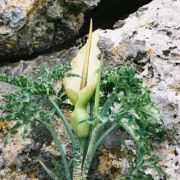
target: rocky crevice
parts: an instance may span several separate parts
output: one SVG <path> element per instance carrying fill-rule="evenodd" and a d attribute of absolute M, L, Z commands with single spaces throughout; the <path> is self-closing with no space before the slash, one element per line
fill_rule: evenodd
<path fill-rule="evenodd" d="M 43 0 L 39 1 L 35 0 L 25 0 L 21 1 L 17 0 L 0 0 L 1 5 L 0 6 L 0 63 L 16 62 L 22 59 L 33 59 L 38 55 L 71 47 L 76 44 L 76 39 L 84 36 L 87 32 L 89 25 L 89 19 L 93 17 L 94 25 L 94 29 L 99 28 L 112 28 L 113 24 L 119 19 L 123 19 L 143 5 L 151 1 L 152 0 L 125 1 L 109 0 L 111 1 L 103 0 L 99 1 L 93 0 L 84 0 L 79 1 L 71 0 Z"/>
<path fill-rule="evenodd" d="M 124 64 L 136 66 L 139 71 L 139 76 L 142 77 L 146 85 L 150 89 L 152 97 L 160 110 L 161 117 L 166 127 L 168 134 L 168 138 L 159 145 L 159 142 L 155 145 L 156 153 L 161 159 L 160 166 L 167 174 L 170 180 L 178 179 L 180 175 L 180 159 L 178 155 L 180 152 L 180 146 L 179 142 L 180 134 L 180 65 L 179 59 L 180 46 L 179 42 L 180 36 L 179 29 L 180 3 L 176 0 L 154 0 L 149 4 L 144 6 L 124 20 L 120 19 L 114 26 L 117 29 L 102 31 L 100 45 L 102 50 L 105 51 L 105 57 L 106 63 L 115 65 L 120 64 Z M 3 177 L 13 177 L 14 169 L 17 168 L 16 174 L 23 179 L 29 178 L 32 173 L 30 168 L 33 166 L 37 179 L 43 179 L 46 175 L 37 164 L 37 157 L 45 161 L 50 162 L 49 157 L 53 157 L 57 158 L 57 152 L 53 151 L 51 145 L 44 146 L 44 150 L 39 148 L 39 142 L 44 142 L 44 132 L 41 128 L 37 128 L 41 131 L 37 133 L 36 139 L 31 138 L 31 141 L 37 142 L 33 144 L 29 142 L 19 141 L 20 135 L 13 136 L 13 142 L 4 149 L 0 138 L 0 178 Z M 52 65 L 63 63 L 64 60 L 71 59 L 77 51 L 78 47 L 68 48 L 70 45 L 74 46 L 75 40 L 67 41 L 67 50 L 57 51 L 65 46 L 58 47 L 56 52 L 36 57 L 33 61 L 23 61 L 0 67 L 0 72 L 8 74 L 30 76 L 32 69 L 41 65 L 54 66 Z M 116 142 L 119 142 L 119 134 L 112 134 L 106 139 L 105 150 L 100 152 L 95 159 L 91 175 L 91 179 L 107 179 L 96 170 L 99 169 L 109 173 L 112 169 L 114 176 L 114 167 L 111 162 L 115 160 L 122 165 L 124 169 L 118 171 L 118 175 L 123 172 L 127 172 L 126 164 L 117 156 L 115 151 L 111 154 Z M 98 28 L 98 13 L 100 13 L 97 6 L 85 12 L 85 24 L 90 19 L 92 11 L 97 11 L 97 15 L 92 12 L 95 28 Z M 0 94 L 12 92 L 13 88 L 9 88 L 6 84 L 0 83 Z M 101 25 L 102 28 L 108 28 L 113 26 L 108 19 L 105 24 Z M 88 28 L 88 24 L 81 29 L 83 37 Z M 146 173 L 152 173 L 155 180 L 158 175 L 146 168 Z M 68 141 L 66 138 L 63 141 L 66 147 Z M 14 159 L 9 160 L 8 157 L 17 157 Z M 106 19 L 102 23 L 107 19 L 103 15 L 102 19 Z M 62 22 L 57 19 L 56 23 Z M 8 164 L 13 160 L 12 165 Z M 60 125 L 59 132 L 62 128 Z M 108 168 L 107 164 L 111 166 Z M 72 9 L 74 8 L 71 3 Z"/>

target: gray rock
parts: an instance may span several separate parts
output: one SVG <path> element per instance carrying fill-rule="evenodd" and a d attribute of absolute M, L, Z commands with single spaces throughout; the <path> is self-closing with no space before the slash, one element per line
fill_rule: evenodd
<path fill-rule="evenodd" d="M 143 7 L 123 21 L 123 26 L 121 21 L 115 24 L 116 29 L 104 31 L 101 36 L 100 47 L 109 54 L 108 59 L 112 59 L 110 63 L 118 64 L 116 63 L 133 63 L 137 66 L 141 66 L 142 71 L 141 75 L 146 81 L 146 83 L 152 91 L 152 96 L 161 109 L 161 116 L 167 126 L 173 122 L 179 127 L 178 123 L 180 122 L 180 96 L 179 92 L 180 84 L 179 86 L 180 76 L 180 60 L 179 56 L 180 48 L 180 18 L 179 20 L 180 12 L 179 10 L 180 6 L 180 2 L 171 0 L 154 0 L 153 2 Z"/>
<path fill-rule="evenodd" d="M 178 153 L 180 149 L 180 105 L 180 30 L 180 1 L 174 0 L 154 0 L 149 4 L 144 6 L 124 20 L 121 20 L 115 24 L 115 30 L 107 30 L 102 33 L 101 38 L 100 45 L 107 55 L 107 63 L 114 64 L 125 64 L 137 66 L 140 71 L 140 78 L 141 76 L 151 91 L 153 100 L 155 101 L 160 110 L 161 117 L 167 129 L 170 140 L 162 144 L 160 148 L 157 148 L 157 153 L 162 157 L 162 167 L 169 176 L 171 180 L 179 179 L 180 175 L 179 157 L 169 152 L 175 149 Z"/>

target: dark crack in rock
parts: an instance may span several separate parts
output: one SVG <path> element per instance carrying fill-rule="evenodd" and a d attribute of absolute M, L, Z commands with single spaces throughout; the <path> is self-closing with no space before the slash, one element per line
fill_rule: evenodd
<path fill-rule="evenodd" d="M 68 46 L 68 49 L 74 43 L 76 38 L 82 36 L 88 32 L 89 22 L 90 18 L 93 18 L 95 28 L 105 28 L 110 27 L 119 19 L 125 18 L 128 14 L 137 10 L 137 8 L 151 1 L 152 0 L 145 0 L 129 1 L 123 0 L 119 1 L 115 0 L 44 0 L 0 0 L 0 62 L 6 63 L 6 61 L 13 62 L 17 61 L 23 58 L 31 59 L 36 56 L 45 52 L 63 48 Z"/>
<path fill-rule="evenodd" d="M 46 173 L 39 162 L 40 161 L 41 161 L 46 164 L 49 168 L 53 169 L 54 167 L 52 163 L 53 160 L 59 161 L 61 160 L 59 155 L 57 154 L 52 154 L 52 153 L 48 151 L 44 151 L 40 148 L 39 144 L 36 144 L 32 143 L 20 151 L 16 157 L 16 162 L 17 160 L 16 167 L 16 171 L 22 172 L 26 174 L 30 178 L 34 176 L 36 178 L 40 180 L 51 180 L 51 179 Z"/>
<path fill-rule="evenodd" d="M 5 166 L 5 160 L 3 156 L 3 152 L 1 148 L 0 150 L 0 169 L 3 169 Z"/>

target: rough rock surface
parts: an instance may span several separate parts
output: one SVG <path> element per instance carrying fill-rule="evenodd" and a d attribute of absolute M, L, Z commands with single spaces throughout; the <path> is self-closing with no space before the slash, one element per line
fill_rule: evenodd
<path fill-rule="evenodd" d="M 22 138 L 23 127 L 19 129 L 18 133 L 13 134 L 10 142 L 5 146 L 3 144 L 3 138 L 6 132 L 12 127 L 12 123 L 6 123 L 4 124 L 0 122 L 0 179 L 5 180 L 9 179 L 9 178 L 17 180 L 31 180 L 29 179 L 38 180 L 49 180 L 51 179 L 45 172 L 39 163 L 39 159 L 50 167 L 52 166 L 51 162 L 52 158 L 56 160 L 60 161 L 59 154 L 52 141 L 51 135 L 47 131 L 43 125 L 39 124 L 34 124 L 32 131 L 29 138 L 24 141 Z M 39 56 L 33 61 L 23 61 L 5 66 L 0 67 L 0 73 L 5 73 L 11 75 L 22 75 L 28 77 L 32 77 L 32 71 L 35 67 L 42 66 L 42 65 L 51 67 L 58 64 L 62 63 L 66 60 L 71 59 L 75 56 L 78 48 L 74 46 L 73 48 L 55 53 L 46 55 Z M 70 143 L 67 134 L 64 129 L 61 122 L 55 118 L 56 131 L 61 137 L 63 141 L 63 146 L 66 153 L 68 154 L 72 153 L 69 151 Z M 0 96 L 11 92 L 15 90 L 15 87 L 8 84 L 0 82 Z M 0 115 L 4 112 L 0 111 Z M 0 104 L 2 103 L 0 99 Z"/>
<path fill-rule="evenodd" d="M 0 62 L 8 60 L 14 62 L 14 59 L 27 56 L 41 53 L 45 51 L 61 45 L 67 44 L 72 41 L 74 37 L 78 34 L 80 29 L 84 23 L 84 19 L 85 13 L 89 10 L 93 9 L 100 1 L 100 0 L 0 0 Z M 89 19 L 93 16 L 101 23 L 103 15 L 106 11 L 111 12 L 109 16 L 115 12 L 109 8 L 117 7 L 124 9 L 120 14 L 124 13 L 126 14 L 134 10 L 140 6 L 150 1 L 151 0 L 138 0 L 134 2 L 133 1 L 128 3 L 124 0 L 120 1 L 112 0 L 110 2 L 106 0 L 101 0 L 101 1 L 103 5 L 98 9 L 87 17 L 85 26 L 89 27 Z M 99 17 L 95 16 L 94 13 L 97 14 L 101 10 Z M 115 11 L 117 16 L 119 11 L 119 10 L 116 8 Z"/>
<path fill-rule="evenodd" d="M 68 40 L 72 37 L 76 35 L 81 27 L 84 21 L 84 16 L 83 12 L 87 9 L 97 4 L 98 0 L 34 0 L 0 0 L 0 58 L 2 59 L 8 57 L 27 55 L 33 52 L 35 53 L 41 51 L 48 49 L 57 44 L 61 44 Z"/>
<path fill-rule="evenodd" d="M 170 140 L 161 146 L 164 147 L 158 151 L 163 160 L 162 163 L 163 167 L 172 180 L 177 180 L 180 176 L 179 156 L 171 153 L 171 149 L 175 149 L 176 151 L 180 151 L 180 84 L 180 12 L 180 1 L 176 0 L 154 0 L 149 4 L 142 7 L 135 13 L 131 15 L 126 19 L 118 22 L 113 26 L 117 29 L 111 30 L 106 30 L 102 35 L 100 43 L 100 47 L 104 50 L 109 63 L 114 64 L 133 64 L 138 67 L 141 73 L 140 76 L 144 78 L 146 85 L 151 89 L 152 97 L 160 109 L 161 117 L 168 131 Z"/>
<path fill-rule="evenodd" d="M 120 64 L 125 62 L 130 63 L 132 62 L 141 68 L 142 72 L 141 76 L 145 79 L 147 84 L 151 90 L 154 99 L 161 109 L 162 118 L 166 126 L 171 129 L 173 124 L 176 128 L 180 127 L 179 123 L 180 121 L 180 72 L 180 17 L 180 2 L 171 0 L 155 0 L 151 3 L 141 8 L 135 13 L 129 16 L 126 20 L 117 22 L 114 30 L 107 30 L 102 34 L 100 46 L 106 50 L 107 58 L 109 58 L 110 63 Z M 178 135 L 177 139 L 180 139 Z"/>
<path fill-rule="evenodd" d="M 147 86 L 149 87 L 152 93 L 152 97 L 160 109 L 162 119 L 168 131 L 168 139 L 161 144 L 156 145 L 156 151 L 162 159 L 161 166 L 168 176 L 170 180 L 178 180 L 180 176 L 180 160 L 179 156 L 180 152 L 180 83 L 180 21 L 180 2 L 177 0 L 154 0 L 149 4 L 141 8 L 135 13 L 131 15 L 126 19 L 115 24 L 116 29 L 103 31 L 101 35 L 101 39 L 99 43 L 100 48 L 105 51 L 106 63 L 115 65 L 116 64 L 124 64 L 135 65 L 139 70 L 139 76 L 143 77 Z M 71 49 L 68 51 L 60 52 L 52 54 L 40 56 L 33 61 L 26 62 L 22 61 L 16 64 L 2 67 L 0 68 L 0 72 L 11 74 L 19 74 L 29 76 L 30 73 L 33 67 L 43 64 L 49 64 L 51 67 L 54 64 L 61 63 L 63 59 L 68 59 L 74 56 L 76 49 Z M 121 161 L 115 151 L 108 159 L 108 151 L 105 149 L 99 160 L 101 162 L 102 158 L 106 157 L 108 162 L 103 165 L 98 166 L 101 171 L 106 171 L 105 166 L 106 168 L 109 162 L 116 161 L 117 165 Z M 9 167 L 3 154 L 8 152 L 1 148 L 0 155 L 0 170 L 11 169 L 9 170 L 12 174 L 12 166 Z M 5 84 L 0 84 L 0 94 L 12 89 Z M 29 176 L 19 168 L 20 176 L 22 180 Z M 109 136 L 107 139 L 107 148 L 113 145 Z M 153 175 L 154 179 L 156 179 L 156 174 L 149 169 L 145 170 Z M 37 146 L 28 148 L 27 152 L 34 152 L 33 148 Z M 116 135 L 113 134 L 113 142 L 115 142 Z M 49 152 L 50 147 L 44 149 Z M 31 161 L 34 163 L 35 158 Z M 23 161 L 27 164 L 27 160 Z M 117 143 L 119 140 L 117 136 Z M 15 157 L 18 154 L 14 154 Z"/>

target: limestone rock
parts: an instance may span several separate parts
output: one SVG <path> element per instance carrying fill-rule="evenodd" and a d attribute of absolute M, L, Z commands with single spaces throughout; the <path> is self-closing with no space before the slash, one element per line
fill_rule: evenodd
<path fill-rule="evenodd" d="M 162 159 L 163 159 L 162 166 L 165 170 L 172 180 L 179 179 L 180 167 L 177 162 L 179 162 L 178 156 L 170 154 L 170 149 L 180 150 L 180 145 L 179 141 L 180 137 L 180 17 L 180 1 L 176 0 L 154 0 L 149 4 L 144 6 L 126 19 L 122 21 L 118 21 L 115 25 L 115 30 L 106 30 L 101 36 L 101 40 L 99 43 L 100 48 L 105 51 L 107 63 L 114 64 L 124 64 L 135 65 L 141 71 L 140 76 L 144 79 L 146 84 L 151 91 L 153 98 L 160 110 L 161 117 L 167 129 L 170 140 L 169 142 L 164 144 L 162 149 L 158 148 L 159 153 Z"/>
<path fill-rule="evenodd" d="M 123 21 L 120 21 L 115 24 L 116 29 L 112 30 L 106 30 L 101 36 L 101 40 L 100 45 L 101 49 L 105 50 L 111 63 L 116 64 L 129 63 L 127 62 L 133 63 L 142 68 L 142 72 L 141 76 L 146 79 L 146 83 L 150 88 L 153 94 L 153 97 L 157 103 L 161 108 L 162 119 L 166 125 L 180 122 L 180 95 L 179 91 L 180 87 L 180 38 L 180 10 L 179 12 L 180 5 L 180 1 L 166 0 L 154 0 L 149 4 L 142 7 L 136 12 Z"/>

